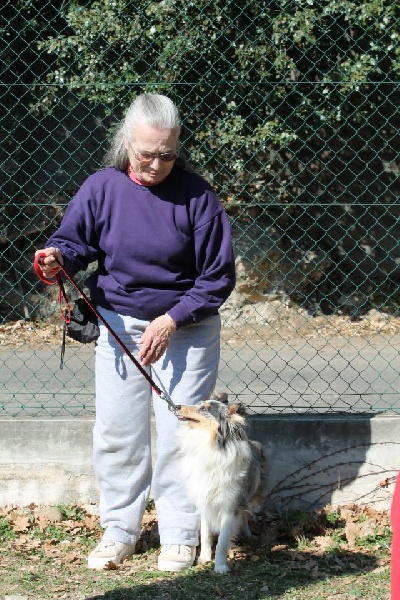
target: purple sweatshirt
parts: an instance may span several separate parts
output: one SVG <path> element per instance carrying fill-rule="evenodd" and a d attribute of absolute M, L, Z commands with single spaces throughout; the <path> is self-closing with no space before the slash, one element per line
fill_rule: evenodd
<path fill-rule="evenodd" d="M 93 302 L 105 308 L 144 320 L 151 320 L 165 313 L 170 315 L 179 327 L 195 322 L 216 313 L 235 286 L 235 270 L 229 223 L 221 204 L 209 184 L 199 176 L 175 166 L 165 181 L 158 185 L 147 187 L 136 184 L 124 173 L 114 168 L 107 168 L 92 175 L 85 181 L 69 205 L 59 228 L 50 238 L 46 245 L 59 248 L 63 254 L 65 268 L 70 275 L 87 268 L 89 262 L 98 261 L 98 267 L 86 281 Z"/>

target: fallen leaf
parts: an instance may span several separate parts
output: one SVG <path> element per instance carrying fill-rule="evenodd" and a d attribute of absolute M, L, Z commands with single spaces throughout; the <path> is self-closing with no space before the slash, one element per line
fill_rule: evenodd
<path fill-rule="evenodd" d="M 18 533 L 21 532 L 26 532 L 29 528 L 31 526 L 31 522 L 25 517 L 23 516 L 19 516 L 13 521 L 12 526 L 14 531 Z"/>
<path fill-rule="evenodd" d="M 81 557 L 78 554 L 74 553 L 68 553 L 64 554 L 64 557 L 67 562 L 72 563 L 80 562 L 81 561 Z"/>
<path fill-rule="evenodd" d="M 351 521 L 347 521 L 346 524 L 345 528 L 346 538 L 350 547 L 353 548 L 355 545 L 356 536 L 357 530 L 357 526 Z"/>
<path fill-rule="evenodd" d="M 52 588 L 52 592 L 60 592 L 65 591 L 69 588 L 68 587 L 67 585 L 63 585 Z"/>
<path fill-rule="evenodd" d="M 317 546 L 321 547 L 322 549 L 334 547 L 335 546 L 335 542 L 328 536 L 317 536 L 314 538 L 314 542 L 315 542 Z"/>
<path fill-rule="evenodd" d="M 387 478 L 382 481 L 378 483 L 378 486 L 382 488 L 384 488 L 388 487 L 390 483 L 390 479 L 388 478 Z"/>
<path fill-rule="evenodd" d="M 254 562 L 258 562 L 260 559 L 261 558 L 257 555 L 252 555 L 250 558 L 251 561 Z"/>
<path fill-rule="evenodd" d="M 271 552 L 278 552 L 283 550 L 287 550 L 288 548 L 288 546 L 284 544 L 280 545 L 276 545 L 271 548 Z"/>

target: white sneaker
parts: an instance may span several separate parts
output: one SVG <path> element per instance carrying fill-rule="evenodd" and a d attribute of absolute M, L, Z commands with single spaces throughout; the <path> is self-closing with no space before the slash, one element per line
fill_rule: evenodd
<path fill-rule="evenodd" d="M 105 540 L 100 542 L 96 548 L 89 554 L 88 561 L 88 568 L 95 569 L 104 569 L 110 561 L 115 564 L 121 564 L 124 559 L 132 555 L 135 550 L 135 545 L 126 544 L 119 542 L 109 541 Z"/>
<path fill-rule="evenodd" d="M 158 560 L 158 570 L 163 571 L 172 571 L 174 572 L 186 569 L 192 566 L 196 555 L 196 546 L 176 545 L 162 545 Z"/>

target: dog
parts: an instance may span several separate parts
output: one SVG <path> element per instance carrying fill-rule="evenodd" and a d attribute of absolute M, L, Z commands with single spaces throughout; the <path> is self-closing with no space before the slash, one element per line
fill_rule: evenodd
<path fill-rule="evenodd" d="M 178 407 L 178 418 L 183 422 L 179 432 L 183 474 L 189 497 L 200 514 L 200 539 L 201 549 L 198 562 L 208 562 L 212 560 L 212 550 L 213 534 L 219 534 L 215 552 L 215 573 L 226 574 L 230 570 L 227 561 L 227 555 L 234 539 L 240 533 L 251 538 L 251 533 L 248 522 L 263 505 L 266 498 L 266 488 L 267 466 L 262 446 L 259 442 L 248 439 L 245 407 L 240 403 L 229 403 L 218 400 L 211 399 L 194 406 L 184 405 Z"/>

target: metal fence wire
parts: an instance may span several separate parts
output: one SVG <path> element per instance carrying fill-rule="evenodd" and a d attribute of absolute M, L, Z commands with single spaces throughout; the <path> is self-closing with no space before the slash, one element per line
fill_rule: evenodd
<path fill-rule="evenodd" d="M 0 339 L 1 415 L 8 418 L 93 415 L 93 348 L 68 343 L 64 368 L 60 371 L 61 320 L 53 290 L 40 284 L 32 270 L 33 254 L 55 229 L 71 197 L 89 174 L 101 167 L 109 133 L 135 95 L 149 90 L 169 95 L 179 106 L 183 120 L 183 151 L 213 185 L 231 220 L 237 263 L 238 285 L 223 310 L 222 352 L 218 388 L 245 402 L 254 413 L 305 412 L 332 413 L 397 413 L 400 408 L 400 297 L 399 288 L 400 270 L 398 85 L 400 67 L 398 2 L 386 0 L 279 0 L 275 1 L 185 0 L 5 0 L 0 9 L 2 65 L 0 88 L 1 121 L 0 308 Z"/>

